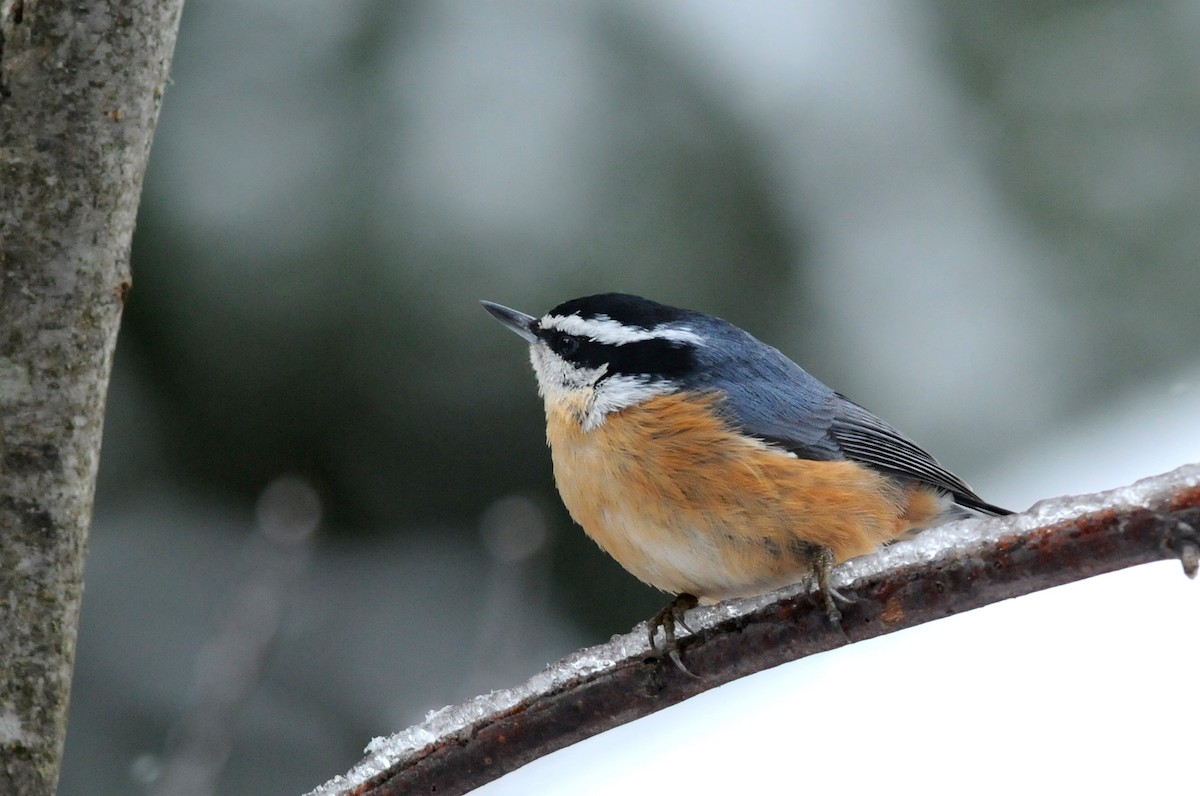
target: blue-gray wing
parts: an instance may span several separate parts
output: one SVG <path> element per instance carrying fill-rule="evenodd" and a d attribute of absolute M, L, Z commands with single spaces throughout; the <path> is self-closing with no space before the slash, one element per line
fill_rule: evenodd
<path fill-rule="evenodd" d="M 725 396 L 721 406 L 729 422 L 745 433 L 781 447 L 802 458 L 816 460 L 852 459 L 890 474 L 926 483 L 951 494 L 958 504 L 989 514 L 1011 513 L 984 501 L 963 481 L 942 466 L 934 457 L 881 419 L 832 390 L 775 349 L 755 341 L 745 347 L 743 356 L 724 356 L 707 361 L 704 349 L 697 350 L 704 382 L 686 386 L 702 389 L 716 388 Z"/>
<path fill-rule="evenodd" d="M 981 499 L 966 483 L 943 467 L 936 459 L 887 423 L 825 385 L 774 348 L 760 342 L 738 328 L 715 319 L 702 320 L 712 326 L 705 331 L 720 336 L 724 343 L 719 356 L 704 345 L 696 349 L 698 375 L 684 389 L 717 390 L 723 395 L 722 408 L 728 422 L 745 433 L 792 452 L 800 458 L 822 461 L 848 459 L 866 464 L 888 474 L 922 482 L 951 494 L 958 504 L 986 513 L 999 515 L 1012 513 Z"/>
<path fill-rule="evenodd" d="M 989 514 L 1004 515 L 1011 512 L 983 500 L 961 479 L 946 469 L 931 455 L 884 421 L 850 400 L 837 394 L 838 406 L 828 431 L 847 458 L 867 464 L 887 472 L 926 483 L 950 493 L 958 504 Z"/>
<path fill-rule="evenodd" d="M 841 400 L 835 392 L 776 350 L 746 335 L 754 343 L 743 347 L 744 355 L 713 357 L 703 348 L 697 351 L 702 377 L 684 387 L 705 391 L 715 389 L 724 397 L 721 406 L 727 422 L 746 434 L 779 446 L 803 458 L 817 460 L 838 460 L 846 457 L 830 433 Z M 746 334 L 731 326 L 729 333 Z"/>

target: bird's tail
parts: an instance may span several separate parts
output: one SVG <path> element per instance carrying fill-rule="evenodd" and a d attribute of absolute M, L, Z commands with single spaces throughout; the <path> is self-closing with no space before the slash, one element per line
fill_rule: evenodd
<path fill-rule="evenodd" d="M 973 493 L 968 494 L 956 493 L 953 496 L 956 506 L 964 510 L 962 518 L 973 517 L 981 514 L 987 516 L 1007 516 L 1015 512 L 987 502 L 983 500 Z"/>

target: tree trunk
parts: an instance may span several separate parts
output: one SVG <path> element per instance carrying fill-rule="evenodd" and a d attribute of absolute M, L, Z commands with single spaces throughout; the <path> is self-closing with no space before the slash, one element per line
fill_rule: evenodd
<path fill-rule="evenodd" d="M 82 586 L 82 573 L 100 446 L 105 397 L 121 309 L 130 286 L 129 251 L 142 179 L 175 40 L 183 0 L 0 0 L 0 793 L 52 794 L 56 787 L 64 737 Z"/>

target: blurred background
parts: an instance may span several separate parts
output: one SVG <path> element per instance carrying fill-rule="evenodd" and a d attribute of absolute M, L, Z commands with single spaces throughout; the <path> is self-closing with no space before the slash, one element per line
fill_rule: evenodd
<path fill-rule="evenodd" d="M 350 2 L 212 0 L 187 5 L 143 195 L 133 254 L 134 278 L 111 386 L 61 794 L 164 793 L 193 775 L 223 793 L 298 794 L 351 767 L 369 739 L 419 721 L 429 709 L 524 680 L 551 659 L 629 628 L 661 607 L 664 598 L 622 572 L 573 526 L 554 493 L 539 400 L 523 344 L 480 310 L 485 298 L 538 315 L 569 297 L 616 289 L 718 314 L 774 344 L 828 383 L 905 430 L 990 500 L 1018 510 L 1056 493 L 1110 487 L 1199 457 L 1200 353 L 1200 2 L 773 2 L 663 1 Z M 1129 473 L 1088 468 L 1124 458 Z"/>

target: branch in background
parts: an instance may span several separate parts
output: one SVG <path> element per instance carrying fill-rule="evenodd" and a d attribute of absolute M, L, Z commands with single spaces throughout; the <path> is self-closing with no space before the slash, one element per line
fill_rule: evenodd
<path fill-rule="evenodd" d="M 603 645 L 584 649 L 552 665 L 520 687 L 486 695 L 431 713 L 426 721 L 389 738 L 372 741 L 367 757 L 345 776 L 338 776 L 308 796 L 390 796 L 403 793 L 462 794 L 555 750 L 659 710 L 734 679 L 796 659 L 1003 600 L 1115 570 L 1169 558 L 1180 558 L 1187 576 L 1195 577 L 1200 551 L 1200 463 L 1109 492 L 1044 501 L 1022 515 L 943 526 L 836 568 L 833 586 L 855 601 L 844 606 L 841 630 L 830 627 L 806 590 L 787 590 L 751 600 L 731 601 L 689 612 L 688 623 L 696 631 L 680 641 L 681 656 L 696 680 L 649 656 L 645 624 Z"/>
<path fill-rule="evenodd" d="M 296 477 L 281 477 L 272 482 L 260 496 L 257 506 L 258 527 L 245 556 L 246 570 L 234 589 L 218 633 L 205 644 L 198 659 L 192 704 L 171 734 L 161 773 L 156 777 L 151 793 L 163 796 L 208 796 L 214 793 L 233 746 L 241 711 L 260 683 L 294 588 L 304 571 L 321 514 L 320 497 L 308 483 Z"/>
<path fill-rule="evenodd" d="M 129 251 L 144 171 L 176 37 L 182 0 L 0 0 L 0 792 L 37 796 L 55 793 L 64 739 L 87 544 L 109 374 L 122 307 L 130 286 Z"/>

